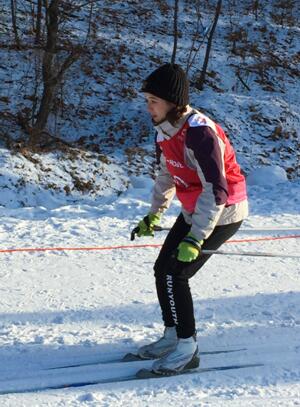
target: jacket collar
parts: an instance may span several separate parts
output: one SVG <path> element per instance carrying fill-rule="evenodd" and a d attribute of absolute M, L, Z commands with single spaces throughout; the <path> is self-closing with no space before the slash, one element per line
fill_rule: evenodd
<path fill-rule="evenodd" d="M 170 122 L 166 120 L 158 125 L 154 127 L 157 132 L 157 141 L 162 141 L 165 139 L 169 139 L 175 135 L 184 124 L 189 116 L 193 113 L 194 109 L 192 109 L 188 104 L 187 109 L 187 110 L 176 124 L 176 126 L 173 126 Z"/>

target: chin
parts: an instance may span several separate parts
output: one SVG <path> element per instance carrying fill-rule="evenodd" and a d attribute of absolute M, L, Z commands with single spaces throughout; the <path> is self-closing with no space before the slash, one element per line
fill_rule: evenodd
<path fill-rule="evenodd" d="M 166 119 L 167 118 L 163 118 L 159 120 L 152 119 L 153 124 L 155 125 L 159 125 L 165 121 Z"/>
<path fill-rule="evenodd" d="M 159 123 L 158 124 L 162 122 L 162 120 L 163 122 L 165 118 L 158 116 L 156 116 L 152 117 L 154 116 L 151 117 L 153 122 L 155 123 Z"/>

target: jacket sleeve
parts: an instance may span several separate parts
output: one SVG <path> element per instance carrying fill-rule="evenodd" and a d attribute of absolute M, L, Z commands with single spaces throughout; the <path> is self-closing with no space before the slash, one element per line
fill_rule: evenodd
<path fill-rule="evenodd" d="M 186 139 L 186 153 L 188 165 L 196 169 L 202 185 L 203 189 L 197 200 L 194 212 L 191 216 L 192 225 L 191 232 L 199 239 L 207 239 L 212 232 L 220 217 L 227 200 L 228 194 L 227 183 L 225 175 L 224 159 L 225 145 L 223 141 L 217 136 L 213 129 L 207 126 L 190 127 Z"/>
<path fill-rule="evenodd" d="M 152 203 L 150 211 L 152 213 L 164 212 L 170 205 L 175 193 L 175 185 L 173 179 L 168 170 L 166 166 L 165 158 L 162 153 L 160 156 L 160 162 L 159 171 L 155 180 L 152 196 Z"/>

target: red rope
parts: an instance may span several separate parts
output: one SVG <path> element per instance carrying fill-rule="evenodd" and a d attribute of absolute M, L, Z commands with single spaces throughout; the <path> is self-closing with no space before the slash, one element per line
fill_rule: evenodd
<path fill-rule="evenodd" d="M 233 240 L 232 240 L 225 242 L 228 243 L 239 243 L 250 242 L 263 241 L 276 240 L 280 240 L 294 238 L 300 238 L 300 235 L 289 235 L 287 236 L 269 237 L 260 238 L 252 239 Z"/>
<path fill-rule="evenodd" d="M 154 248 L 163 246 L 162 244 L 140 244 L 136 245 L 129 245 L 98 247 L 76 247 L 74 248 L 70 247 L 66 247 L 32 248 L 27 248 L 5 249 L 0 249 L 0 253 L 26 252 L 35 252 L 58 251 L 96 251 L 107 250 L 122 249 L 139 248 L 143 248 L 152 247 Z M 289 236 L 269 237 L 253 239 L 230 240 L 224 243 L 241 243 L 263 241 L 278 240 L 294 238 L 300 238 L 300 235 L 287 235 Z"/>

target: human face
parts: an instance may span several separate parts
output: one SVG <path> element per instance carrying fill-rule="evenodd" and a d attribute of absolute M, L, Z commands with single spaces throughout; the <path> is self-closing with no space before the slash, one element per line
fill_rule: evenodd
<path fill-rule="evenodd" d="M 147 109 L 151 116 L 154 123 L 158 124 L 165 120 L 167 113 L 175 106 L 174 104 L 167 101 L 149 93 L 144 93 L 147 105 Z"/>

